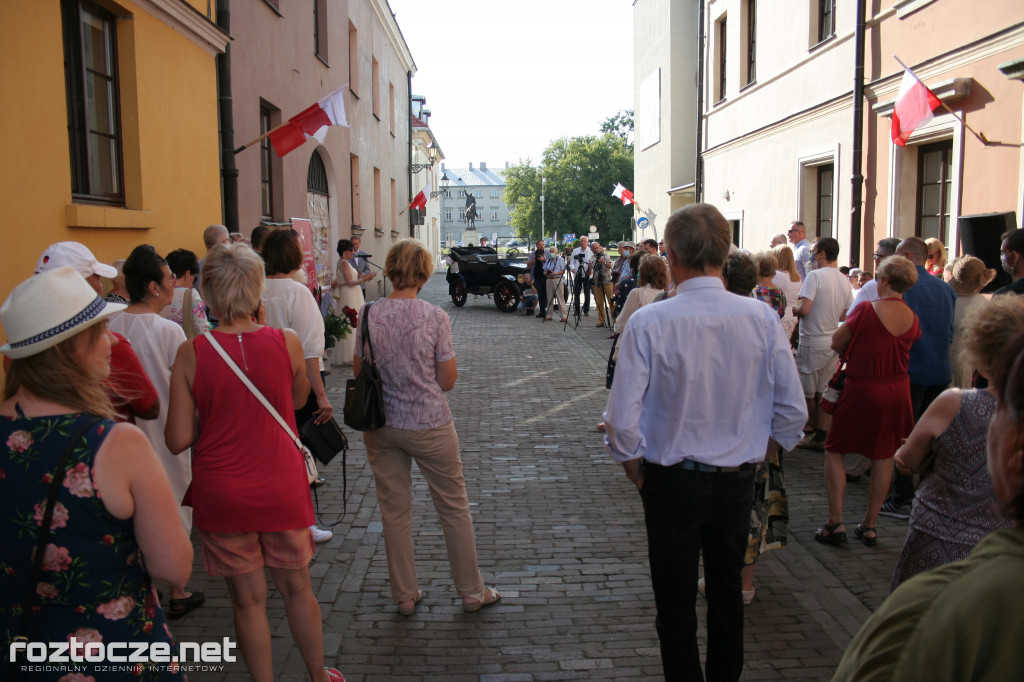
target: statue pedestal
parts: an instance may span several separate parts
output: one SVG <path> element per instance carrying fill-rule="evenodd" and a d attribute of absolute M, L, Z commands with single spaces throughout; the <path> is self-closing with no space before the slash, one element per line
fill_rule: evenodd
<path fill-rule="evenodd" d="M 466 246 L 478 246 L 480 238 L 479 231 L 475 229 L 468 229 L 463 232 L 462 237 L 463 244 Z"/>

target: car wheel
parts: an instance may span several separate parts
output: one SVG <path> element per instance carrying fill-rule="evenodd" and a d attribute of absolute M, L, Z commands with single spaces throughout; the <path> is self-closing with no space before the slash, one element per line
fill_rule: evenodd
<path fill-rule="evenodd" d="M 518 287 L 513 282 L 507 281 L 501 281 L 495 288 L 493 292 L 493 299 L 499 310 L 506 313 L 514 311 L 519 303 L 520 295 Z"/>
<path fill-rule="evenodd" d="M 452 292 L 451 296 L 453 302 L 456 306 L 461 307 L 466 303 L 467 297 L 467 291 L 464 283 L 460 281 L 452 285 Z"/>

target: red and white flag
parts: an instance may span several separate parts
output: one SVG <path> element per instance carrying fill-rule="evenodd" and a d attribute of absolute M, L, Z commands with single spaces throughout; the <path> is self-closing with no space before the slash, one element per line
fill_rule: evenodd
<path fill-rule="evenodd" d="M 429 182 L 414 198 L 409 206 L 409 209 L 425 210 L 427 202 Z"/>
<path fill-rule="evenodd" d="M 934 110 L 942 104 L 938 97 L 919 80 L 909 68 L 905 68 L 903 78 L 895 102 L 892 117 L 891 137 L 894 144 L 904 146 L 914 130 L 923 126 L 932 120 Z"/>
<path fill-rule="evenodd" d="M 270 133 L 269 138 L 278 156 L 282 157 L 303 144 L 309 139 L 315 139 L 322 144 L 330 126 L 348 126 L 344 101 L 344 91 L 348 88 L 348 84 L 331 93 L 297 115 L 289 119 L 288 123 Z"/>
<path fill-rule="evenodd" d="M 629 205 L 635 203 L 633 197 L 633 193 L 617 182 L 611 195 L 620 199 L 624 205 Z"/>

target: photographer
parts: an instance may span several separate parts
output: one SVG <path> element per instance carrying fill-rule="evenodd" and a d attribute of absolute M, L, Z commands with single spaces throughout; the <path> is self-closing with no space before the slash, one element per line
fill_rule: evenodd
<path fill-rule="evenodd" d="M 534 283 L 540 283 L 536 287 L 540 309 L 535 317 L 543 319 L 546 313 L 547 307 L 547 300 L 544 271 L 545 253 L 545 242 L 541 239 L 536 241 L 536 248 L 528 260 L 527 265 L 530 269 Z"/>
<path fill-rule="evenodd" d="M 572 253 L 568 266 L 573 274 L 573 302 L 576 316 L 580 314 L 580 296 L 582 288 L 584 295 L 583 315 L 589 315 L 590 303 L 591 271 L 594 255 L 589 246 L 589 238 L 584 236 L 579 239 L 580 244 Z"/>
<path fill-rule="evenodd" d="M 593 288 L 596 306 L 599 320 L 596 326 L 601 327 L 605 326 L 612 327 L 613 321 L 610 307 L 612 303 L 612 282 L 611 275 L 612 263 L 609 257 L 597 241 L 590 244 L 593 257 L 592 267 L 593 277 Z"/>

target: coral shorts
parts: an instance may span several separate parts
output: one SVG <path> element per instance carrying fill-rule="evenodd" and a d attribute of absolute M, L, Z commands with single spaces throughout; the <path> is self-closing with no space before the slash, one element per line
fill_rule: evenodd
<path fill-rule="evenodd" d="M 271 532 L 224 533 L 214 532 L 200 532 L 203 545 L 203 562 L 206 572 L 213 576 L 232 577 L 242 575 L 266 567 L 298 570 L 308 565 L 314 553 L 314 543 L 309 526 L 300 529 Z"/>

